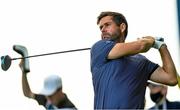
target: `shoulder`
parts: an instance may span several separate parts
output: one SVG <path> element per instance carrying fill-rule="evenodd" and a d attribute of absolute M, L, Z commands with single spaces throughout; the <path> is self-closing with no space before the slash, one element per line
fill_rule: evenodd
<path fill-rule="evenodd" d="M 97 42 L 92 46 L 91 50 L 91 54 L 102 52 L 102 53 L 106 52 L 105 53 L 110 51 L 114 46 L 116 43 L 114 41 L 110 40 L 101 40 Z"/>
<path fill-rule="evenodd" d="M 140 54 L 136 54 L 132 56 L 134 56 L 134 57 L 143 59 L 147 59 L 144 55 Z"/>
<path fill-rule="evenodd" d="M 138 63 L 143 62 L 149 60 L 144 56 L 141 54 L 136 54 L 134 55 L 128 56 L 128 59 L 131 60 L 135 61 L 136 63 L 140 62 Z"/>
<path fill-rule="evenodd" d="M 45 105 L 47 101 L 46 97 L 44 95 L 36 94 L 35 95 L 34 99 L 38 101 L 37 102 L 41 105 Z"/>
<path fill-rule="evenodd" d="M 97 42 L 93 44 L 92 48 L 99 47 L 101 47 L 102 45 L 102 47 L 106 45 L 114 45 L 116 43 L 114 41 L 110 40 L 101 40 L 97 41 Z"/>

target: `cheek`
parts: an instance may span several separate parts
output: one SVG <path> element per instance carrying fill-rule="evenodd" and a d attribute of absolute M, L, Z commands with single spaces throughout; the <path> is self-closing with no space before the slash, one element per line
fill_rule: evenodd
<path fill-rule="evenodd" d="M 110 25 L 106 27 L 106 30 L 110 32 L 112 32 L 116 29 L 114 25 Z"/>
<path fill-rule="evenodd" d="M 120 32 L 119 28 L 118 28 L 115 26 L 110 26 L 106 28 L 106 31 L 111 34 L 116 34 Z"/>
<path fill-rule="evenodd" d="M 114 32 L 120 32 L 120 28 L 119 28 L 116 26 L 112 26 L 111 30 Z"/>
<path fill-rule="evenodd" d="M 118 31 L 114 28 L 109 28 L 107 31 L 112 34 L 116 33 Z"/>
<path fill-rule="evenodd" d="M 112 30 L 112 33 L 118 36 L 121 35 L 121 31 L 120 30 L 116 28 L 117 29 Z"/>

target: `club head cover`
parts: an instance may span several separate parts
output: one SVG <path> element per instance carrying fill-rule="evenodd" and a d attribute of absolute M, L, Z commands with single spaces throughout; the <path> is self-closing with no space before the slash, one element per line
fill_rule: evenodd
<path fill-rule="evenodd" d="M 2 56 L 1 59 L 1 66 L 2 70 L 7 71 L 11 65 L 11 60 L 10 56 L 6 55 L 7 56 Z"/>
<path fill-rule="evenodd" d="M 27 48 L 21 45 L 14 45 L 13 48 L 13 50 L 20 54 L 22 57 L 28 57 L 28 53 Z M 29 62 L 28 58 L 25 58 L 23 64 L 22 62 L 22 67 L 21 67 L 24 72 L 26 73 L 30 72 Z"/>

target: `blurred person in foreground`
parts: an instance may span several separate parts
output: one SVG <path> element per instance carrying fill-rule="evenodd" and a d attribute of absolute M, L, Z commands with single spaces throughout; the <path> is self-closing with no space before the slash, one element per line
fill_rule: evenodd
<path fill-rule="evenodd" d="M 168 100 L 166 96 L 167 96 L 168 86 L 160 84 L 152 83 L 153 82 L 148 82 L 148 87 L 150 91 L 150 96 L 151 100 L 156 104 L 148 110 L 163 110 L 174 109 L 172 110 L 176 109 L 180 110 L 180 102 L 176 101 L 172 102 Z"/>
<path fill-rule="evenodd" d="M 51 75 L 45 78 L 44 82 L 44 86 L 42 90 L 39 94 L 33 93 L 30 88 L 27 77 L 27 73 L 31 72 L 30 71 L 29 64 L 29 60 L 26 58 L 24 59 L 22 59 L 19 65 L 22 72 L 22 87 L 24 95 L 29 98 L 35 99 L 39 104 L 44 106 L 47 110 L 59 110 L 63 109 L 68 110 L 76 110 L 76 108 L 74 104 L 69 100 L 67 96 L 62 90 L 63 89 L 62 82 L 62 78 L 57 75 Z M 22 55 L 22 57 L 27 57 L 28 56 L 28 52 L 26 48 L 26 47 L 19 45 L 17 46 L 16 46 L 14 50 L 18 53 Z"/>

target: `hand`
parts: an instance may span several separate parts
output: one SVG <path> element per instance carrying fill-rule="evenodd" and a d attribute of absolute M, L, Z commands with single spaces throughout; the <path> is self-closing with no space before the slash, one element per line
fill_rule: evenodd
<path fill-rule="evenodd" d="M 155 40 L 155 38 L 151 36 L 145 36 L 141 38 L 138 38 L 138 40 L 142 40 L 147 43 L 147 44 L 152 46 L 154 44 Z"/>
<path fill-rule="evenodd" d="M 26 71 L 24 67 L 25 63 L 23 58 L 19 64 L 19 66 L 23 74 L 26 74 L 30 71 Z"/>
<path fill-rule="evenodd" d="M 139 38 L 137 39 L 141 42 L 142 46 L 142 51 L 140 52 L 146 52 L 151 48 L 154 43 L 155 39 L 153 37 L 149 36 L 144 36 L 146 37 Z"/>

